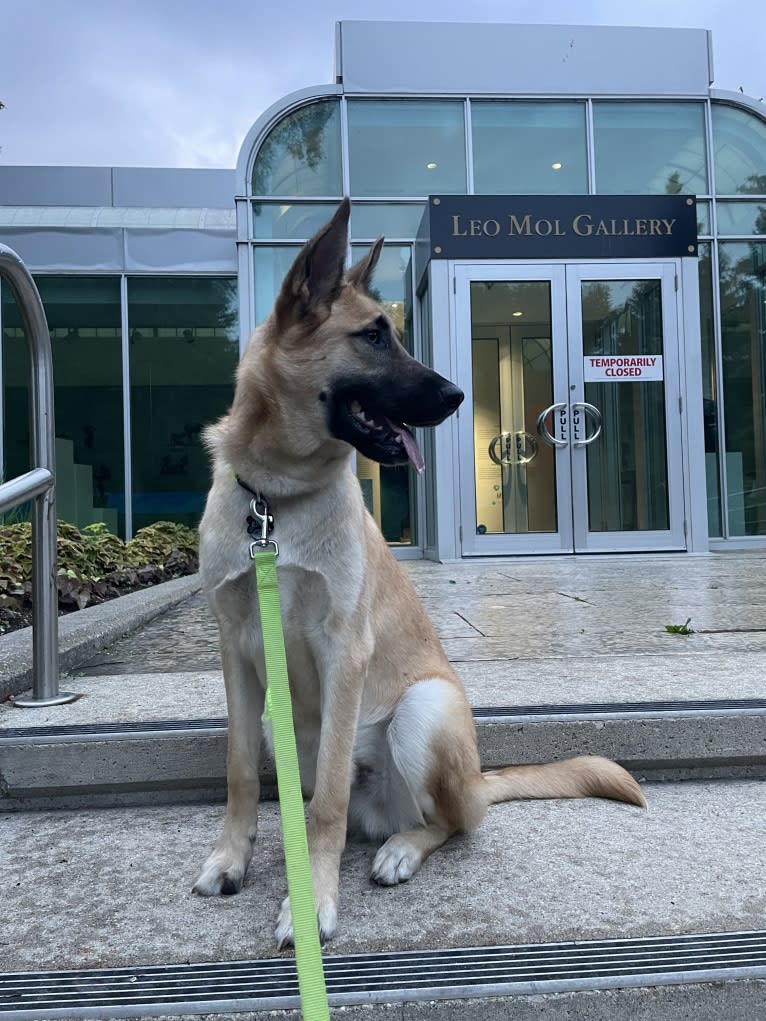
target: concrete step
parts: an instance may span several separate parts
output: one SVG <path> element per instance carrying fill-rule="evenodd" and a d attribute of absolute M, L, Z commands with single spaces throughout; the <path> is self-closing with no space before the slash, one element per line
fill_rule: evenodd
<path fill-rule="evenodd" d="M 226 721 L 221 708 L 222 682 L 219 673 L 122 675 L 75 679 L 82 698 L 72 706 L 25 714 L 8 707 L 0 715 L 0 812 L 61 806 L 155 804 L 157 800 L 222 798 L 226 785 Z M 766 776 L 766 698 L 733 698 L 543 704 L 535 706 L 479 706 L 474 709 L 483 768 L 542 762 L 578 755 L 604 755 L 619 762 L 642 779 L 706 779 Z M 274 769 L 267 761 L 262 779 L 269 790 L 274 788 Z M 181 706 L 210 716 L 177 717 Z M 158 700 L 160 716 L 150 715 Z M 174 708 L 176 716 L 160 714 Z"/>
<path fill-rule="evenodd" d="M 604 801 L 547 801 L 496 806 L 473 834 L 450 841 L 406 887 L 383 889 L 368 882 L 375 846 L 350 843 L 341 866 L 339 931 L 325 953 L 334 1018 L 390 1018 L 485 1021 L 507 1018 L 594 1021 L 745 1018 L 758 1021 L 766 1017 L 766 933 L 763 929 L 763 848 L 766 844 L 766 783 L 753 781 L 648 785 L 648 812 Z M 11 814 L 0 825 L 4 886 L 0 1018 L 217 1016 L 297 1018 L 292 955 L 276 953 L 272 929 L 285 886 L 277 806 L 264 804 L 254 864 L 238 897 L 197 899 L 188 892 L 222 822 L 222 806 L 192 805 Z"/>

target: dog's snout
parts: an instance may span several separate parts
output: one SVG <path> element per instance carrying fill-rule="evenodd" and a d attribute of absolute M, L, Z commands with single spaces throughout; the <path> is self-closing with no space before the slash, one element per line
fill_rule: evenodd
<path fill-rule="evenodd" d="M 454 412 L 464 400 L 464 393 L 460 388 L 453 384 L 448 382 L 442 388 L 440 395 L 446 410 L 450 413 Z"/>

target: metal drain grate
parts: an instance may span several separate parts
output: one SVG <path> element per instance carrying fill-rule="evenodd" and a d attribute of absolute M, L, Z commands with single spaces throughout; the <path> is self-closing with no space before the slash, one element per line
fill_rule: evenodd
<path fill-rule="evenodd" d="M 473 707 L 472 712 L 478 722 L 489 720 L 509 722 L 531 719 L 560 720 L 570 719 L 586 720 L 590 719 L 679 716 L 766 715 L 766 698 L 746 698 L 737 699 L 694 700 L 526 705 L 487 707 Z M 0 740 L 82 739 L 121 736 L 221 732 L 227 730 L 227 720 L 223 718 L 197 718 L 184 720 L 167 720 L 38 726 L 0 729 Z"/>
<path fill-rule="evenodd" d="M 328 994 L 333 1005 L 542 993 L 632 986 L 766 978 L 766 930 L 758 931 L 595 941 L 325 957 Z M 85 971 L 63 971 L 8 974 L 0 978 L 0 1017 L 13 1021 L 36 1018 L 126 1016 L 166 1013 L 284 1009 L 299 1006 L 294 960 L 268 959 L 264 960 Z"/>

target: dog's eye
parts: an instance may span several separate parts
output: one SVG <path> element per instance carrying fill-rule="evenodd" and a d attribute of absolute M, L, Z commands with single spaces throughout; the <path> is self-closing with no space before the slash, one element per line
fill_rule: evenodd
<path fill-rule="evenodd" d="M 370 328 L 364 331 L 364 337 L 370 344 L 377 345 L 381 343 L 381 334 L 379 330 L 375 328 Z"/>

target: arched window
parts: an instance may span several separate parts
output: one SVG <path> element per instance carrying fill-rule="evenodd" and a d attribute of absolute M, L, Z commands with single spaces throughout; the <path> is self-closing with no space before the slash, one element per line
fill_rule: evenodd
<path fill-rule="evenodd" d="M 334 99 L 313 102 L 295 109 L 280 120 L 271 130 L 261 145 L 253 167 L 252 188 L 255 196 L 288 196 L 292 197 L 317 196 L 342 196 L 342 184 L 340 122 L 339 102 Z"/>
<path fill-rule="evenodd" d="M 766 122 L 745 110 L 720 103 L 713 103 L 712 110 L 713 142 L 716 185 L 716 193 L 720 195 L 751 194 L 766 194 Z"/>

